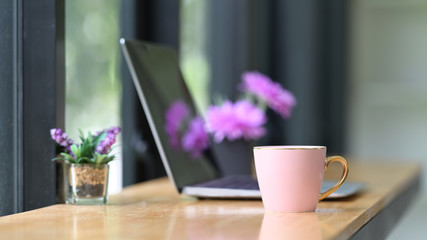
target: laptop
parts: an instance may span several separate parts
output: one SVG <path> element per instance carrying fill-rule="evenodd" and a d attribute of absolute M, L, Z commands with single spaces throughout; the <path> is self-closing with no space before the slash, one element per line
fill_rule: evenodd
<path fill-rule="evenodd" d="M 204 198 L 228 198 L 251 199 L 260 199 L 261 197 L 257 181 L 251 176 L 240 175 L 223 176 L 216 166 L 216 162 L 213 155 L 207 150 L 195 159 L 186 152 L 172 147 L 165 129 L 165 114 L 171 104 L 179 100 L 186 104 L 193 116 L 198 115 L 195 105 L 187 88 L 178 64 L 178 58 L 175 50 L 162 45 L 142 41 L 122 39 L 120 41 L 125 59 L 130 71 L 133 81 L 151 130 L 162 161 L 168 176 L 179 193 Z M 358 191 L 361 187 L 356 183 L 346 183 L 339 190 L 329 196 L 329 198 L 348 196 Z M 326 189 L 333 183 L 325 182 L 322 187 Z"/>

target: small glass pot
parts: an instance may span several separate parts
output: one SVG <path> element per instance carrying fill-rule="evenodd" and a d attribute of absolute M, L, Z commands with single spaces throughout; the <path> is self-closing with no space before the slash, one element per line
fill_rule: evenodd
<path fill-rule="evenodd" d="M 108 187 L 109 165 L 105 164 L 96 165 L 94 164 L 68 164 L 64 164 L 64 172 L 65 192 L 66 190 L 65 198 L 67 204 L 78 204 L 83 205 L 106 204 L 108 200 L 108 192 L 107 194 Z"/>

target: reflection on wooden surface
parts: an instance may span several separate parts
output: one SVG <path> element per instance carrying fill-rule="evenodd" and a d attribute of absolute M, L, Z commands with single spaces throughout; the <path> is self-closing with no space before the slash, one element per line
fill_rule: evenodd
<path fill-rule="evenodd" d="M 367 185 L 364 191 L 358 195 L 346 199 L 321 201 L 315 213 L 265 213 L 261 200 L 199 200 L 193 197 L 181 196 L 176 192 L 169 180 L 165 178 L 135 185 L 124 189 L 124 192 L 110 197 L 110 204 L 103 206 L 82 206 L 61 204 L 0 218 L 0 239 L 175 239 L 316 239 L 320 238 L 327 239 L 346 239 L 371 220 L 379 211 L 384 210 L 394 199 L 404 194 L 405 189 L 416 184 L 419 179 L 419 168 L 415 165 L 387 165 L 368 163 L 355 163 L 350 166 L 349 180 L 365 181 Z"/>
<path fill-rule="evenodd" d="M 312 212 L 308 213 L 284 213 L 266 212 L 264 215 L 259 237 L 260 240 L 281 239 L 308 239 L 313 240 L 322 239 L 322 231 L 320 221 L 316 213 Z"/>

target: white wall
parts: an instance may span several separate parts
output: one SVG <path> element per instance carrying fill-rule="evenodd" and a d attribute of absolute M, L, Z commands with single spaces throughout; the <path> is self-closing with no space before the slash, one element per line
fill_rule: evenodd
<path fill-rule="evenodd" d="M 350 156 L 373 157 L 377 159 L 387 159 L 404 162 L 421 162 L 424 173 L 427 173 L 427 1 L 413 0 L 353 0 L 349 9 L 351 13 L 350 40 L 351 52 L 350 56 L 349 113 L 347 139 Z M 427 177 L 423 181 L 423 194 L 427 195 Z"/>

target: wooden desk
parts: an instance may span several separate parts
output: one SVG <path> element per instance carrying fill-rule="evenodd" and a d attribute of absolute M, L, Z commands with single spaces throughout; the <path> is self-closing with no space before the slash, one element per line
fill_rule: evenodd
<path fill-rule="evenodd" d="M 110 204 L 105 206 L 82 206 L 58 204 L 40 209 L 0 218 L 0 239 L 160 239 L 329 239 L 365 238 L 379 239 L 383 238 L 399 218 L 418 190 L 420 179 L 419 167 L 414 165 L 381 164 L 354 162 L 351 166 L 349 180 L 363 181 L 367 183 L 366 189 L 360 194 L 345 200 L 320 202 L 315 213 L 265 214 L 262 202 L 258 200 L 199 200 L 186 196 L 179 196 L 166 178 L 139 184 L 126 188 L 121 193 L 110 197 Z"/>

